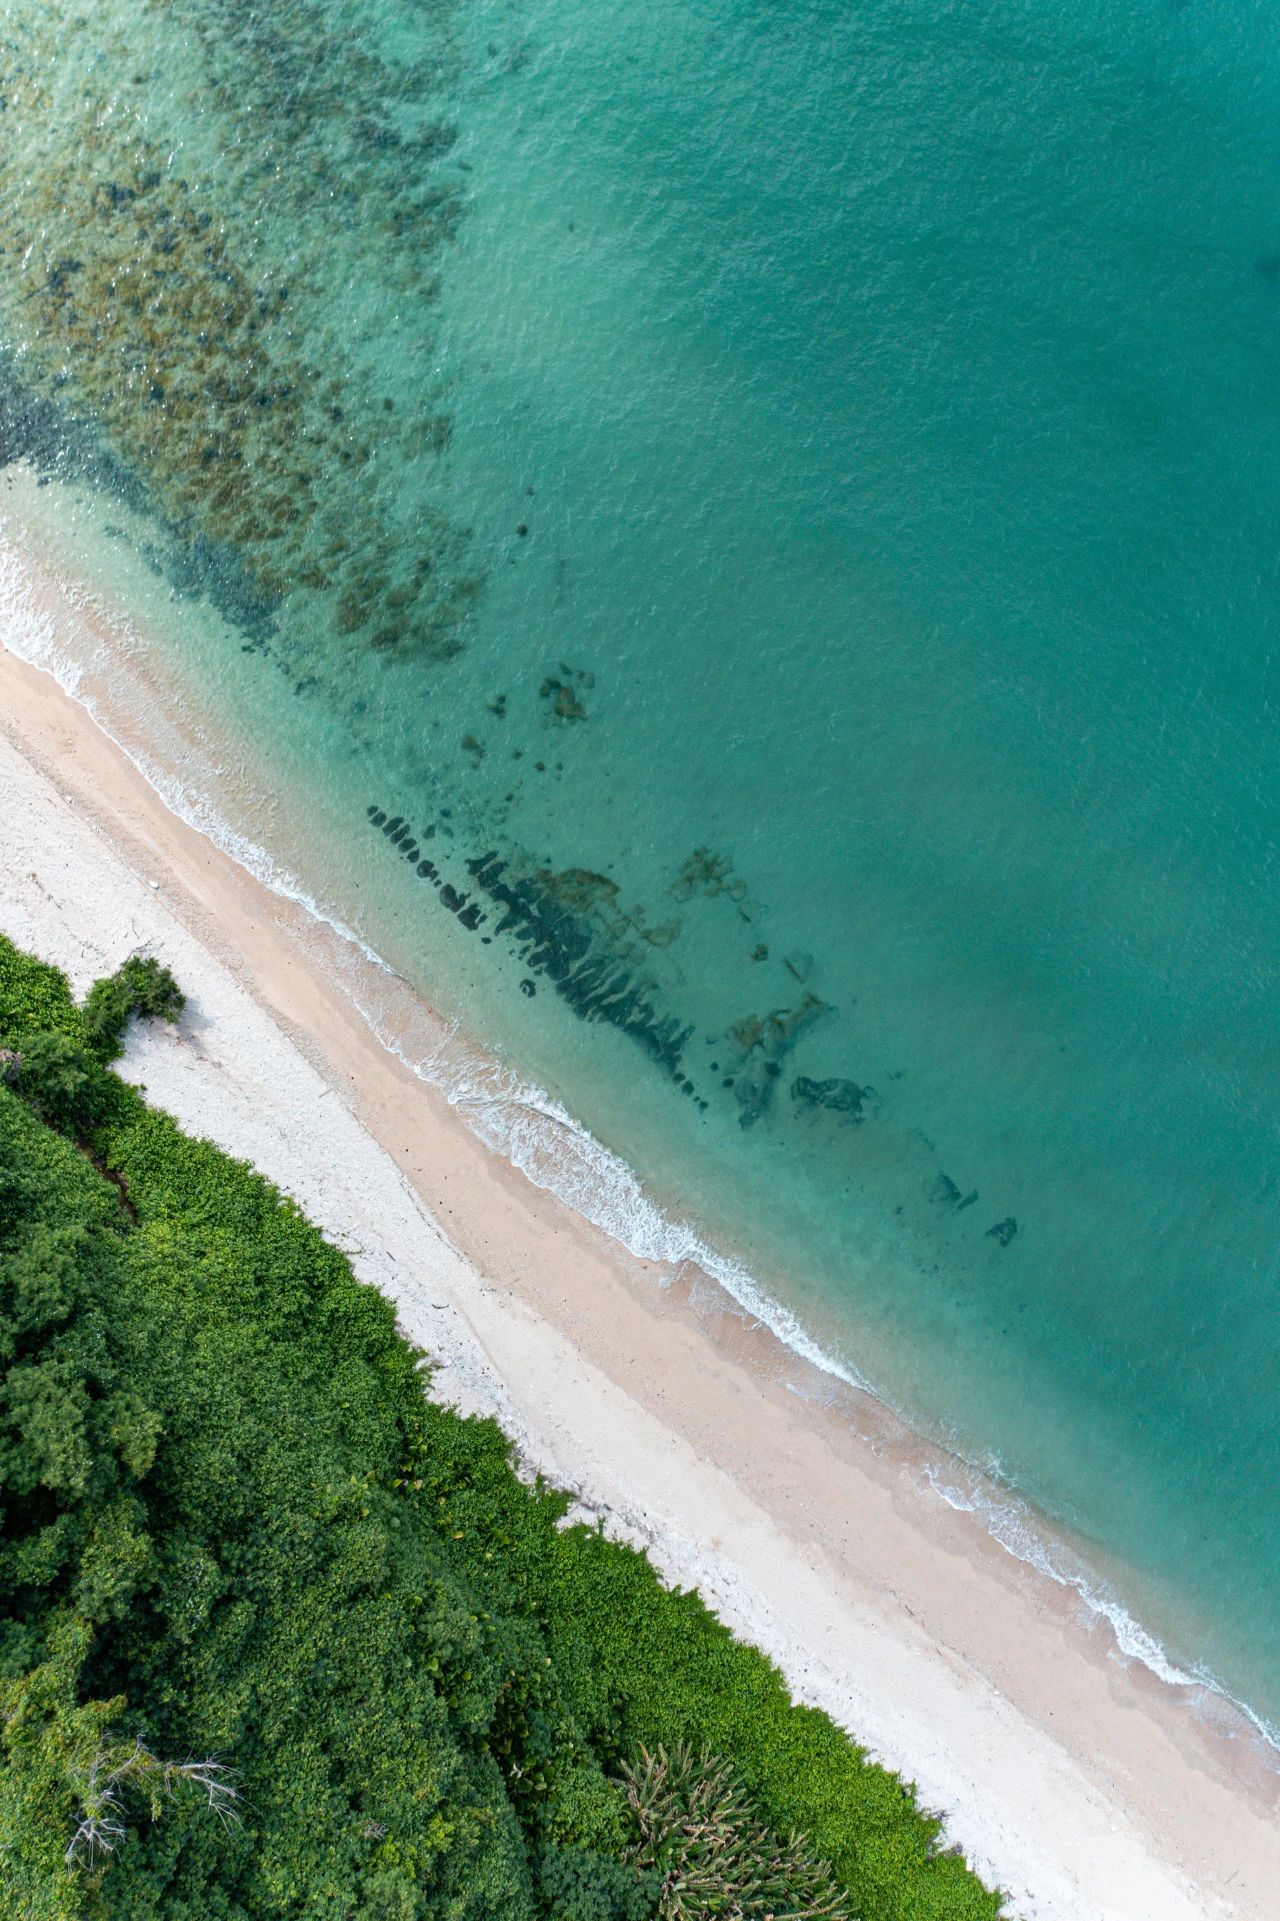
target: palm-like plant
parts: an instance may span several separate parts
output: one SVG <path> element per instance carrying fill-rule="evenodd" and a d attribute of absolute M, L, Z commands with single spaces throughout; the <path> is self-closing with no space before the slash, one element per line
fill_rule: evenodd
<path fill-rule="evenodd" d="M 850 1921 L 850 1908 L 828 1864 L 811 1853 L 803 1834 L 780 1838 L 759 1818 L 727 1761 L 683 1743 L 672 1749 L 641 1750 L 638 1759 L 622 1768 L 622 1783 L 637 1833 L 624 1858 L 660 1874 L 659 1921 L 831 1921 Z"/>

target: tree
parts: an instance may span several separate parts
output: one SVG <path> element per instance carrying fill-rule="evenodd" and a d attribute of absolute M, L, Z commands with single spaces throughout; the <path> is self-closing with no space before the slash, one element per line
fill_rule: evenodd
<path fill-rule="evenodd" d="M 170 970 L 152 956 L 130 956 L 116 973 L 93 983 L 82 1009 L 87 1043 L 104 1065 L 117 1058 L 121 1052 L 124 1032 L 131 1017 L 158 1018 L 174 1023 L 184 1010 L 185 998 Z"/>
<path fill-rule="evenodd" d="M 33 1033 L 11 1055 L 7 1077 L 21 1097 L 43 1121 L 62 1132 L 86 1133 L 102 1115 L 102 1091 L 97 1061 L 91 1052 L 65 1033 L 53 1030 Z"/>

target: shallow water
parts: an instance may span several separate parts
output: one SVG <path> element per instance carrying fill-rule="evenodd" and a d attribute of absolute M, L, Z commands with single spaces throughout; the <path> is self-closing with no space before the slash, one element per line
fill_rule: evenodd
<path fill-rule="evenodd" d="M 690 0 L 273 6 L 110 0 L 92 11 L 23 1 L 6 9 L 0 166 L 0 451 L 19 462 L 9 508 L 159 635 L 167 673 L 243 743 L 272 792 L 212 796 L 413 979 L 639 1170 L 663 1203 L 768 1280 L 829 1351 L 1072 1529 L 1178 1660 L 1204 1663 L 1264 1715 L 1280 1719 L 1276 1013 L 1276 530 L 1280 520 L 1280 27 L 1264 7 L 912 7 Z"/>

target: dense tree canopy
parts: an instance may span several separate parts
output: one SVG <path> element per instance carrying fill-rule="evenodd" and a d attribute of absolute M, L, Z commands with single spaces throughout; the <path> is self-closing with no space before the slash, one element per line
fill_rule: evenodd
<path fill-rule="evenodd" d="M 936 1851 L 937 1828 L 898 1779 L 870 1764 L 822 1714 L 794 1707 L 766 1659 L 732 1640 L 695 1596 L 664 1589 L 646 1560 L 589 1528 L 564 1526 L 565 1496 L 518 1480 L 500 1431 L 429 1402 L 422 1359 L 395 1331 L 392 1312 L 292 1205 L 249 1169 L 183 1134 L 108 1070 L 131 1013 L 178 1014 L 182 999 L 164 970 L 137 960 L 75 1007 L 62 976 L 0 944 L 0 1906 L 21 1921 L 356 1921 L 649 1921 L 649 1917 L 859 1915 L 875 1921 L 989 1921 L 999 1905 L 959 1860 Z M 710 1853 L 699 1797 L 713 1792 L 722 1839 Z M 642 1807 L 637 1782 L 668 1784 Z"/>

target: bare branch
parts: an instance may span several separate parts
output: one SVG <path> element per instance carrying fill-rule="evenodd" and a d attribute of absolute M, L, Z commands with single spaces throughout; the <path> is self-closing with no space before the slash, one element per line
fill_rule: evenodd
<path fill-rule="evenodd" d="M 127 1834 L 121 1788 L 128 1783 L 149 1794 L 152 1820 L 159 1817 L 163 1801 L 171 1800 L 180 1783 L 189 1783 L 204 1792 L 206 1805 L 225 1827 L 239 1824 L 239 1794 L 232 1773 L 214 1758 L 181 1762 L 161 1761 L 137 1737 L 131 1746 L 104 1738 L 83 1776 L 83 1786 L 78 1795 L 82 1816 L 64 1856 L 67 1865 L 90 1868 L 102 1857 L 111 1855 Z"/>

